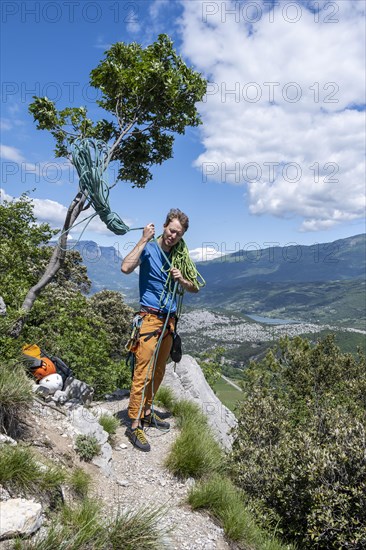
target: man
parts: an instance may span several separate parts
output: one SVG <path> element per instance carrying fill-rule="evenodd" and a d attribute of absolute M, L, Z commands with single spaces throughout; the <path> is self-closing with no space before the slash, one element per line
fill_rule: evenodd
<path fill-rule="evenodd" d="M 166 363 L 171 350 L 177 304 L 167 280 L 170 276 L 174 282 L 178 282 L 181 288 L 189 292 L 198 292 L 199 286 L 197 279 L 193 280 L 179 269 L 172 264 L 172 259 L 175 248 L 181 240 L 189 225 L 189 219 L 180 209 L 171 209 L 168 214 L 164 223 L 162 235 L 157 239 L 152 240 L 155 235 L 155 225 L 151 223 L 144 227 L 142 236 L 134 248 L 125 258 L 122 263 L 121 269 L 123 273 L 130 274 L 139 265 L 139 286 L 142 323 L 140 327 L 140 335 L 135 352 L 135 364 L 128 410 L 128 414 L 132 421 L 131 428 L 127 428 L 126 435 L 134 446 L 143 451 L 149 451 L 150 447 L 143 430 L 145 426 L 156 427 L 168 430 L 170 425 L 162 420 L 151 408 L 154 395 L 158 389 L 164 376 Z M 161 336 L 162 330 L 167 320 L 167 326 L 165 334 Z M 160 349 L 156 348 L 160 340 Z M 180 246 L 185 246 L 183 241 Z"/>

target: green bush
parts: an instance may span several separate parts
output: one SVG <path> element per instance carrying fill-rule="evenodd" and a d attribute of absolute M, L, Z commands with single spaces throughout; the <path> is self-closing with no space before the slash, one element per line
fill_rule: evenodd
<path fill-rule="evenodd" d="M 95 436 L 87 435 L 81 435 L 81 434 L 76 437 L 75 445 L 75 449 L 78 454 L 83 461 L 89 462 L 96 456 L 100 453 L 101 449 L 100 445 L 97 440 Z"/>
<path fill-rule="evenodd" d="M 245 389 L 247 398 L 241 403 L 232 456 L 232 469 L 235 482 L 251 497 L 261 503 L 266 515 L 280 518 L 279 528 L 287 539 L 295 541 L 300 548 L 335 549 L 341 548 L 360 549 L 366 546 L 366 492 L 365 429 L 366 411 L 365 403 L 366 373 L 364 357 L 355 358 L 348 354 L 342 354 L 330 336 L 313 346 L 299 338 L 282 341 L 277 353 L 270 353 L 262 363 L 251 365 L 246 374 Z"/>
<path fill-rule="evenodd" d="M 72 369 L 76 377 L 91 385 L 95 390 L 95 396 L 99 397 L 120 387 L 129 388 L 131 379 L 130 371 L 125 362 L 124 342 L 127 338 L 132 311 L 124 302 L 119 292 L 103 291 L 89 298 L 85 296 L 91 284 L 79 253 L 74 250 L 67 251 L 63 266 L 38 297 L 29 313 L 19 338 L 15 339 L 9 337 L 9 331 L 22 316 L 21 306 L 28 291 L 39 280 L 52 254 L 52 247 L 48 246 L 49 241 L 55 233 L 47 224 L 37 224 L 33 211 L 33 205 L 28 197 L 23 196 L 18 200 L 0 204 L 0 282 L 1 294 L 7 306 L 7 316 L 0 318 L 0 347 L 4 360 L 13 365 L 17 362 L 23 343 L 36 343 L 49 353 L 61 357 Z"/>

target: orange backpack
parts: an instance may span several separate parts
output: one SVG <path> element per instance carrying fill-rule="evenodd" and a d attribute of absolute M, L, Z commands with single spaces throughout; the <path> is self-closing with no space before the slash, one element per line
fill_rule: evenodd
<path fill-rule="evenodd" d="M 41 349 L 35 344 L 31 345 L 24 345 L 22 349 L 24 357 L 28 365 L 29 369 L 33 375 L 38 381 L 48 375 L 57 373 L 56 367 L 53 361 L 47 357 L 42 355 Z"/>

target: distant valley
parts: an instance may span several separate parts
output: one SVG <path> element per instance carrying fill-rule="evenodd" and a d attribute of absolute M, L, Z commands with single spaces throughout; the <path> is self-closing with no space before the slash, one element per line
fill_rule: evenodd
<path fill-rule="evenodd" d="M 254 314 L 319 324 L 328 324 L 361 329 L 365 329 L 366 294 L 365 282 L 366 264 L 366 235 L 363 234 L 329 243 L 322 243 L 310 246 L 297 245 L 259 249 L 243 250 L 210 261 L 197 263 L 197 268 L 206 280 L 206 286 L 196 295 L 186 294 L 185 303 L 189 308 L 209 309 L 225 313 Z M 120 272 L 122 257 L 114 247 L 103 247 L 92 241 L 81 241 L 75 246 L 82 256 L 92 283 L 92 293 L 106 288 L 121 292 L 130 304 L 138 301 L 138 276 L 135 272 L 127 277 Z"/>

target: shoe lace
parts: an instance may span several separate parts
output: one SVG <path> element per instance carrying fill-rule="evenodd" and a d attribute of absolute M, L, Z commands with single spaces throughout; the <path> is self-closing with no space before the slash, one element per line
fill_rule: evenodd
<path fill-rule="evenodd" d="M 145 436 L 144 432 L 140 427 L 136 428 L 135 433 L 136 438 L 143 444 L 146 444 L 147 442 L 147 440 Z"/>

